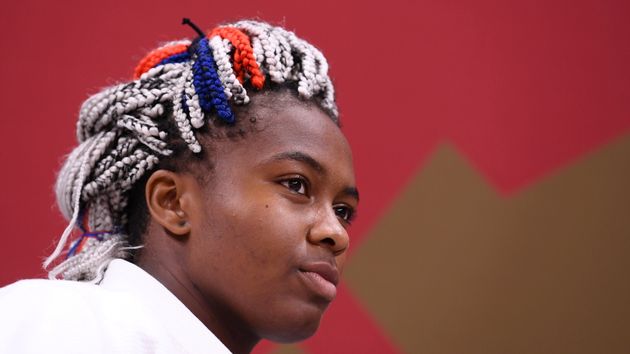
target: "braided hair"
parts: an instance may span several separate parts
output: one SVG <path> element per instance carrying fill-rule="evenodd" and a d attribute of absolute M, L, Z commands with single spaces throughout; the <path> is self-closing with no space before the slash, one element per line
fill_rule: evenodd
<path fill-rule="evenodd" d="M 248 90 L 262 90 L 280 85 L 296 88 L 298 97 L 314 101 L 338 124 L 338 118 L 333 86 L 328 74 L 328 63 L 319 50 L 290 31 L 258 21 L 246 20 L 215 28 L 206 35 L 188 20 L 183 20 L 199 33 L 198 39 L 169 42 L 149 53 L 136 67 L 133 81 L 109 87 L 87 99 L 80 110 L 77 126 L 78 145 L 67 158 L 58 176 L 55 189 L 59 208 L 69 222 L 53 252 L 43 263 L 46 270 L 54 263 L 48 277 L 98 282 L 112 258 L 130 258 L 131 249 L 139 247 L 129 240 L 128 207 L 131 190 L 163 162 L 177 154 L 177 146 L 183 144 L 194 154 L 200 154 L 202 147 L 196 133 L 207 124 L 233 125 L 236 119 L 233 108 L 249 103 Z M 74 228 L 81 229 L 81 236 L 69 243 Z M 66 249 L 64 261 L 55 262 Z"/>

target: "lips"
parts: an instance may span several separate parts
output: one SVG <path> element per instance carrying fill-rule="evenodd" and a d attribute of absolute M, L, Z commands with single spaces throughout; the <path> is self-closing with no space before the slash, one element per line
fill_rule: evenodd
<path fill-rule="evenodd" d="M 328 263 L 320 262 L 315 263 L 310 263 L 299 268 L 300 273 L 306 284 L 312 291 L 327 300 L 332 301 L 336 295 L 336 287 L 339 281 L 339 273 L 335 267 Z"/>

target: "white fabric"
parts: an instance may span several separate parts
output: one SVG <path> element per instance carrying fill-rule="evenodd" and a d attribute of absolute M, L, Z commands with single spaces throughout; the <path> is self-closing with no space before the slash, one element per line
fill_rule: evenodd
<path fill-rule="evenodd" d="M 96 285 L 72 281 L 36 279 L 20 281 L 0 289 L 0 353 L 168 353 L 209 353 L 230 354 L 229 350 L 171 293 L 160 283 L 142 269 L 126 261 L 117 259 L 111 262 L 100 285 Z"/>

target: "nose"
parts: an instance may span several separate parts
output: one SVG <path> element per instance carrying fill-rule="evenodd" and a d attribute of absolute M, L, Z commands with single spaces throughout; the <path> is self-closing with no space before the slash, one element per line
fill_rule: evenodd
<path fill-rule="evenodd" d="M 335 256 L 343 254 L 347 249 L 349 245 L 349 237 L 347 231 L 336 216 L 333 209 L 330 206 L 326 208 L 322 208 L 318 211 L 315 219 L 309 231 L 307 238 L 310 243 L 330 249 Z"/>

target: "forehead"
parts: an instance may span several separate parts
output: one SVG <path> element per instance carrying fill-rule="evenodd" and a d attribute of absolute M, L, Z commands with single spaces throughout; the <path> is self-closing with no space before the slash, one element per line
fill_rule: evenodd
<path fill-rule="evenodd" d="M 350 179 L 349 183 L 354 183 L 351 151 L 346 139 L 339 128 L 326 113 L 313 103 L 303 101 L 289 93 L 284 92 L 253 95 L 252 99 L 247 108 L 237 115 L 237 119 L 243 124 L 252 125 L 251 129 L 244 129 L 248 132 L 243 138 L 217 145 L 216 166 L 240 160 L 261 161 L 275 154 L 290 152 L 301 152 L 311 156 L 325 167 L 335 170 L 345 178 Z"/>

